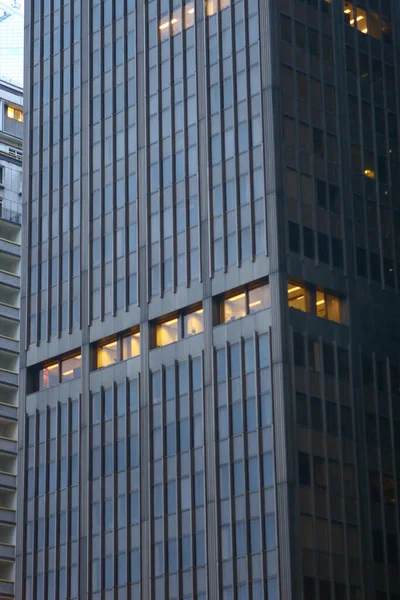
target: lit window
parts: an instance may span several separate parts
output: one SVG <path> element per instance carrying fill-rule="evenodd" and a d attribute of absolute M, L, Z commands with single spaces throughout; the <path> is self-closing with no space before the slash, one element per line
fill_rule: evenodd
<path fill-rule="evenodd" d="M 249 314 L 253 314 L 270 307 L 270 296 L 269 285 L 265 284 L 254 288 L 246 288 L 243 292 L 237 293 L 231 297 L 224 298 L 222 305 L 223 307 L 222 320 L 225 323 L 239 319 Z"/>
<path fill-rule="evenodd" d="M 359 7 L 357 7 L 357 11 L 356 22 L 358 31 L 360 31 L 365 34 L 369 33 L 368 32 L 366 11 L 363 9 Z M 355 26 L 354 20 L 354 16 L 353 19 L 349 21 L 351 25 Z"/>
<path fill-rule="evenodd" d="M 185 14 L 185 27 L 186 29 L 194 25 L 195 10 L 194 5 L 194 1 L 186 3 L 186 4 L 184 8 Z"/>
<path fill-rule="evenodd" d="M 177 317 L 166 322 L 157 324 L 156 329 L 156 344 L 158 347 L 167 345 L 178 341 L 179 335 L 179 321 Z"/>
<path fill-rule="evenodd" d="M 345 0 L 344 5 L 344 11 L 345 19 L 348 24 L 354 24 L 354 17 L 353 0 Z"/>
<path fill-rule="evenodd" d="M 97 367 L 100 368 L 108 366 L 114 364 L 118 359 L 118 344 L 116 340 L 100 346 L 99 346 L 97 350 Z"/>
<path fill-rule="evenodd" d="M 346 21 L 349 25 L 361 32 L 365 34 L 368 34 L 367 14 L 365 10 L 359 7 L 358 6 L 355 14 L 354 12 L 352 0 L 345 0 L 344 5 L 344 13 Z"/>
<path fill-rule="evenodd" d="M 289 307 L 306 312 L 308 312 L 308 294 L 307 290 L 303 287 L 292 283 L 288 283 L 288 303 Z"/>
<path fill-rule="evenodd" d="M 267 308 L 270 306 L 270 294 L 269 285 L 265 285 L 249 290 L 249 302 L 248 306 L 249 310 L 249 315 L 254 313 Z"/>
<path fill-rule="evenodd" d="M 196 335 L 203 332 L 204 328 L 203 309 L 200 309 L 192 313 L 186 314 L 184 317 L 184 335 L 185 337 L 189 336 Z"/>
<path fill-rule="evenodd" d="M 224 304 L 224 322 L 232 321 L 246 316 L 246 294 L 247 293 L 243 292 L 230 298 L 225 299 Z"/>
<path fill-rule="evenodd" d="M 61 362 L 61 378 L 63 382 L 75 379 L 81 377 L 81 355 L 79 355 L 66 359 Z"/>
<path fill-rule="evenodd" d="M 374 170 L 368 168 L 364 170 L 364 174 L 367 178 L 372 179 L 376 179 L 376 174 Z"/>
<path fill-rule="evenodd" d="M 139 332 L 126 336 L 122 338 L 122 360 L 126 360 L 138 356 L 140 353 L 140 333 Z"/>
<path fill-rule="evenodd" d="M 182 28 L 187 29 L 194 25 L 195 10 L 194 5 L 194 1 L 190 1 L 185 4 L 183 11 L 179 8 L 175 10 L 171 15 L 167 15 L 162 17 L 159 23 L 159 27 L 160 41 L 163 41 L 171 36 L 176 35 L 182 31 Z"/>
<path fill-rule="evenodd" d="M 7 116 L 8 118 L 16 120 L 20 122 L 23 122 L 23 112 L 10 106 L 8 106 L 7 109 Z"/>
<path fill-rule="evenodd" d="M 316 296 L 316 313 L 318 317 L 325 318 L 337 322 L 341 322 L 340 313 L 340 300 L 338 297 L 325 293 L 321 291 L 317 291 Z"/>
<path fill-rule="evenodd" d="M 223 10 L 231 5 L 231 0 L 206 0 L 205 5 L 206 3 L 206 15 L 209 16 L 216 14 L 217 10 Z"/>
<path fill-rule="evenodd" d="M 59 362 L 48 366 L 41 369 L 39 375 L 39 389 L 42 390 L 53 386 L 59 383 Z"/>

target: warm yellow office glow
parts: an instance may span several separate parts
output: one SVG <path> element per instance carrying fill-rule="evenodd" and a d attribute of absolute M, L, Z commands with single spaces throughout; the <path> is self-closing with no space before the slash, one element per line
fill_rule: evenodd
<path fill-rule="evenodd" d="M 98 347 L 97 352 L 97 367 L 100 368 L 108 366 L 115 363 L 118 358 L 118 348 L 117 341 L 113 341 Z"/>
<path fill-rule="evenodd" d="M 308 312 L 308 293 L 305 288 L 301 287 L 302 286 L 294 285 L 288 282 L 288 303 L 289 307 L 306 312 Z"/>
<path fill-rule="evenodd" d="M 179 333 L 178 324 L 179 326 L 178 318 L 174 318 L 166 322 L 157 324 L 156 327 L 156 345 L 159 347 L 167 345 L 178 341 L 179 337 Z"/>
<path fill-rule="evenodd" d="M 226 322 L 232 321 L 245 316 L 246 314 L 246 296 L 244 292 L 243 292 L 225 300 L 224 303 L 224 310 L 223 321 Z"/>

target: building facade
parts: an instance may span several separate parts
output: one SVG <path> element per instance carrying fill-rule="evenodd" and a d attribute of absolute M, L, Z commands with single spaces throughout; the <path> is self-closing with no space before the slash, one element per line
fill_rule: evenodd
<path fill-rule="evenodd" d="M 19 346 L 19 320 L 21 240 L 22 184 L 22 145 L 23 123 L 22 89 L 0 80 L 0 598 L 14 598 L 14 590 L 16 530 L 16 482 L 17 448 L 18 380 Z"/>
<path fill-rule="evenodd" d="M 22 346 L 18 466 L 17 597 L 36 600 L 62 598 L 206 599 L 399 600 L 400 490 L 400 369 L 398 348 L 400 264 L 399 139 L 399 69 L 400 4 L 394 0 L 142 0 L 53 1 L 26 5 L 26 75 L 23 276 L 21 302 Z"/>

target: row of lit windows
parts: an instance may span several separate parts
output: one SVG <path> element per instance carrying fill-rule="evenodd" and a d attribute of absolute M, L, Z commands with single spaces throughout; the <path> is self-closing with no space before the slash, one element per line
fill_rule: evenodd
<path fill-rule="evenodd" d="M 342 323 L 345 321 L 345 317 L 343 309 L 343 300 L 340 298 L 323 290 L 317 290 L 315 297 L 315 314 L 319 317 L 327 319 L 338 323 Z M 288 303 L 289 307 L 306 312 L 311 312 L 311 300 L 309 290 L 304 286 L 288 282 Z"/>
<path fill-rule="evenodd" d="M 220 323 L 227 323 L 255 313 L 270 307 L 270 292 L 268 283 L 257 287 L 247 287 L 238 293 L 222 298 L 220 306 Z M 203 309 L 198 307 L 194 310 L 186 311 L 167 320 L 155 324 L 155 347 L 162 347 L 188 337 L 202 333 L 204 329 L 204 322 Z M 140 331 L 135 331 L 97 344 L 96 349 L 95 368 L 102 368 L 138 356 L 140 352 Z M 66 358 L 44 367 L 39 372 L 39 390 L 48 388 L 60 383 L 81 377 L 81 354 Z M 315 299 L 315 312 L 319 317 L 340 323 L 345 321 L 342 307 L 343 302 L 339 297 L 317 289 Z M 306 286 L 292 283 L 288 283 L 288 301 L 289 307 L 306 312 L 311 312 L 310 293 Z"/>
<path fill-rule="evenodd" d="M 266 284 L 261 286 L 252 288 L 245 288 L 240 292 L 223 298 L 220 302 L 220 315 L 217 323 L 227 323 L 270 307 L 270 297 L 269 286 Z M 155 324 L 155 332 L 154 347 L 160 347 L 165 346 L 185 338 L 202 333 L 204 329 L 204 323 L 203 308 L 198 306 L 173 317 Z M 138 356 L 140 352 L 140 331 L 135 331 L 100 342 L 96 346 L 95 359 L 95 368 L 102 368 Z M 39 389 L 41 390 L 81 376 L 81 353 L 46 366 L 39 370 Z"/>
<path fill-rule="evenodd" d="M 181 8 L 177 8 L 169 15 L 162 17 L 159 24 L 160 40 L 162 41 L 170 37 L 181 33 L 183 29 L 188 29 L 194 25 L 195 17 L 195 9 L 193 1 L 186 3 L 182 10 Z M 216 14 L 218 10 L 223 10 L 231 5 L 231 0 L 206 0 L 205 7 L 206 15 L 209 16 Z"/>

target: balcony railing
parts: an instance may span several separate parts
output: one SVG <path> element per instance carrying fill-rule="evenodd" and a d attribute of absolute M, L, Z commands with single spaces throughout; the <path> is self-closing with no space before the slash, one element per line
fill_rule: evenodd
<path fill-rule="evenodd" d="M 0 218 L 7 220 L 14 223 L 21 224 L 21 212 L 16 211 L 6 207 L 0 204 Z"/>

